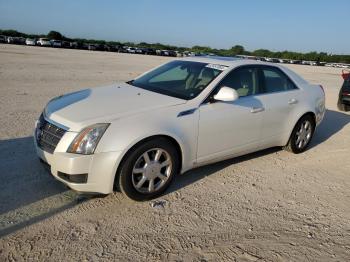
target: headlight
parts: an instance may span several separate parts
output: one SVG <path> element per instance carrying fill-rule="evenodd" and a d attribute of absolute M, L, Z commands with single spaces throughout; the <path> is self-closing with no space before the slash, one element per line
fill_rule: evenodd
<path fill-rule="evenodd" d="M 108 128 L 109 124 L 95 124 L 84 129 L 77 135 L 69 147 L 67 151 L 69 153 L 84 154 L 88 155 L 89 154 L 93 154 L 98 143 L 102 136 L 106 130 Z"/>

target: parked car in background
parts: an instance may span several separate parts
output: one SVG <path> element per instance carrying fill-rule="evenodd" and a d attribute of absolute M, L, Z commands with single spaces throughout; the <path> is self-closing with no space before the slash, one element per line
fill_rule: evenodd
<path fill-rule="evenodd" d="M 160 50 L 159 55 L 163 56 L 167 56 L 176 57 L 177 55 L 177 53 L 175 51 L 171 50 Z"/>
<path fill-rule="evenodd" d="M 343 84 L 339 92 L 338 103 L 338 109 L 342 111 L 350 111 L 350 71 L 346 70 L 343 70 L 342 72 L 342 76 L 344 80 L 343 83 Z"/>
<path fill-rule="evenodd" d="M 279 59 L 279 62 L 282 63 L 289 63 L 289 60 L 285 59 Z"/>
<path fill-rule="evenodd" d="M 127 50 L 128 54 L 129 53 L 135 54 L 136 52 L 136 48 L 132 47 L 128 47 Z"/>
<path fill-rule="evenodd" d="M 276 63 L 280 63 L 280 59 L 274 58 L 267 58 L 266 61 L 269 62 Z"/>
<path fill-rule="evenodd" d="M 88 44 L 87 47 L 88 50 L 93 51 L 106 51 L 103 44 Z"/>
<path fill-rule="evenodd" d="M 36 44 L 36 40 L 32 38 L 27 38 L 25 42 L 26 45 L 35 46 Z"/>
<path fill-rule="evenodd" d="M 70 48 L 70 42 L 68 41 L 62 41 L 61 47 L 64 48 Z"/>
<path fill-rule="evenodd" d="M 144 51 L 146 55 L 156 55 L 156 50 L 152 48 L 144 48 Z"/>
<path fill-rule="evenodd" d="M 80 45 L 81 47 L 82 45 L 82 43 L 76 42 L 70 42 L 70 46 L 69 47 L 73 49 L 78 49 Z"/>
<path fill-rule="evenodd" d="M 179 57 L 183 57 L 183 56 L 182 52 L 178 51 L 174 51 L 176 55 L 174 56 Z M 209 56 L 215 56 L 215 54 L 206 54 Z"/>
<path fill-rule="evenodd" d="M 47 38 L 39 38 L 38 42 L 37 40 L 37 45 L 40 46 L 47 47 L 51 47 L 51 43 L 49 39 Z"/>
<path fill-rule="evenodd" d="M 173 50 L 169 50 L 168 53 L 169 56 L 173 57 L 177 57 L 177 52 Z"/>
<path fill-rule="evenodd" d="M 303 62 L 300 60 L 290 60 L 290 64 L 300 64 Z"/>
<path fill-rule="evenodd" d="M 6 40 L 7 43 L 10 44 L 14 44 L 15 42 L 15 38 L 13 37 L 7 37 Z"/>
<path fill-rule="evenodd" d="M 145 54 L 145 49 L 143 48 L 136 48 L 135 51 L 136 54 Z"/>
<path fill-rule="evenodd" d="M 6 39 L 7 41 L 6 36 L 2 35 L 1 35 L 0 36 L 0 43 L 6 43 L 7 42 Z"/>
<path fill-rule="evenodd" d="M 25 44 L 25 41 L 26 39 L 22 37 L 7 37 L 7 39 L 6 39 L 8 44 Z"/>
<path fill-rule="evenodd" d="M 315 61 L 309 61 L 309 64 L 312 66 L 316 66 L 319 64 Z"/>
<path fill-rule="evenodd" d="M 195 56 L 195 53 L 193 52 L 188 51 L 184 51 L 183 54 L 184 57 L 188 57 Z"/>
<path fill-rule="evenodd" d="M 70 48 L 77 49 L 87 49 L 88 46 L 82 42 L 70 42 Z"/>
<path fill-rule="evenodd" d="M 62 41 L 60 40 L 51 40 L 51 43 L 52 47 L 57 48 L 61 48 L 62 46 Z"/>
<path fill-rule="evenodd" d="M 103 45 L 104 52 L 105 51 L 112 52 L 116 52 L 117 50 L 117 48 L 115 46 L 111 45 Z"/>
<path fill-rule="evenodd" d="M 91 51 L 93 51 L 97 50 L 97 48 L 95 44 L 88 44 L 88 48 L 87 49 Z"/>
<path fill-rule="evenodd" d="M 119 189 L 130 198 L 136 200 L 144 200 L 156 197 L 166 190 L 176 175 L 200 166 L 271 147 L 280 146 L 294 153 L 300 153 L 306 150 L 314 134 L 316 128 L 322 121 L 325 111 L 325 95 L 321 85 L 312 85 L 289 69 L 282 66 L 252 60 L 200 57 L 173 60 L 130 81 L 114 84 L 110 86 L 83 90 L 54 98 L 47 104 L 37 122 L 34 137 L 36 150 L 40 159 L 49 166 L 53 176 L 60 181 L 77 191 L 107 194 L 113 192 L 113 188 Z"/>
<path fill-rule="evenodd" d="M 156 55 L 156 50 L 151 48 L 136 48 L 136 54 L 140 54 L 151 55 Z"/>
<path fill-rule="evenodd" d="M 119 46 L 118 49 L 118 53 L 128 53 L 128 47 L 126 46 Z"/>

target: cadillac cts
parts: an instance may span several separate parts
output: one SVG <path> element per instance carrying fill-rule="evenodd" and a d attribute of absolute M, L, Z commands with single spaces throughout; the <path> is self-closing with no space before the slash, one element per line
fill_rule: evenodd
<path fill-rule="evenodd" d="M 76 191 L 109 194 L 115 189 L 120 190 L 130 198 L 139 201 L 153 198 L 160 195 L 165 190 L 176 175 L 196 167 L 271 147 L 280 146 L 294 153 L 301 153 L 308 147 L 317 125 L 322 121 L 325 111 L 325 95 L 320 85 L 312 85 L 290 70 L 278 65 L 254 61 L 223 58 L 196 57 L 176 60 L 160 66 L 128 82 L 115 84 L 105 87 L 84 90 L 55 98 L 48 103 L 36 124 L 35 135 L 35 144 L 38 156 L 49 166 L 54 177 Z"/>

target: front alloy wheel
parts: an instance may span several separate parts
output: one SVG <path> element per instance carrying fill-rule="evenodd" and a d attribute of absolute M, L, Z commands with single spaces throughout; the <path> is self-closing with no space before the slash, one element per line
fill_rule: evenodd
<path fill-rule="evenodd" d="M 174 144 L 164 137 L 159 137 L 137 145 L 128 152 L 125 158 L 122 162 L 115 181 L 117 187 L 126 195 L 133 200 L 140 201 L 155 198 L 164 192 L 170 184 L 171 180 L 179 171 L 179 155 Z"/>
<path fill-rule="evenodd" d="M 158 148 L 154 148 L 147 151 L 141 155 L 135 163 L 134 167 L 132 171 L 132 182 L 134 187 L 138 192 L 143 193 L 152 193 L 157 191 L 161 189 L 166 183 L 170 177 L 172 169 L 172 160 L 168 152 L 162 149 Z"/>

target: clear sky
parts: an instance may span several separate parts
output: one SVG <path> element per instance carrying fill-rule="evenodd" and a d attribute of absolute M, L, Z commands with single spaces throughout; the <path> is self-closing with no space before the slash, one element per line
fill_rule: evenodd
<path fill-rule="evenodd" d="M 46 0 L 0 0 L 0 29 L 14 29 L 28 33 L 46 33 L 51 30 L 56 30 L 69 37 L 91 38 L 120 41 L 147 42 L 158 42 L 183 46 L 204 45 L 216 48 L 228 48 L 239 43 L 250 51 L 260 48 L 266 48 L 274 51 L 281 50 L 300 51 L 304 52 L 313 51 L 323 51 L 340 54 L 350 54 L 350 0 L 177 0 L 60 0 L 56 1 Z"/>

